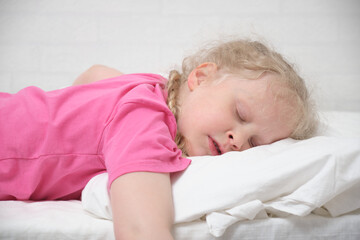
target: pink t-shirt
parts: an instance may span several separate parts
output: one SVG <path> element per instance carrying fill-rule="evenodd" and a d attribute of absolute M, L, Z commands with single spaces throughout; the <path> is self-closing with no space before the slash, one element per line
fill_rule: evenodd
<path fill-rule="evenodd" d="M 163 172 L 174 172 L 183 170 L 189 165 L 190 160 L 182 157 L 182 153 L 177 147 L 174 141 L 176 130 L 176 120 L 166 104 L 165 79 L 158 75 L 150 74 L 130 74 L 100 81 L 90 84 L 70 87 L 58 90 L 47 92 L 35 87 L 28 87 L 15 94 L 0 93 L 0 199 L 36 200 L 79 199 L 83 188 L 92 177 L 105 171 L 109 172 L 109 185 L 118 177 L 126 173 L 140 171 Z"/>

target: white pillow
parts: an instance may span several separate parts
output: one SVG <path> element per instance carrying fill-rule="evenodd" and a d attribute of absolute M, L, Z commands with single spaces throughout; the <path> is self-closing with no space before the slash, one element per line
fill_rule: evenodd
<path fill-rule="evenodd" d="M 174 207 L 175 211 L 175 223 L 193 221 L 205 216 L 211 233 L 215 236 L 221 236 L 226 228 L 237 221 L 246 219 L 263 218 L 270 214 L 282 216 L 288 214 L 303 216 L 324 205 L 330 213 L 335 216 L 352 211 L 360 207 L 359 195 L 360 179 L 360 138 L 315 137 L 304 141 L 297 141 L 290 139 L 283 140 L 272 144 L 254 148 L 241 152 L 230 152 L 220 156 L 213 156 L 192 157 L 192 162 L 186 171 L 172 175 Z M 102 218 L 111 219 L 111 210 L 106 186 L 107 180 L 107 173 L 95 177 L 89 182 L 82 194 L 82 202 L 85 209 Z"/>

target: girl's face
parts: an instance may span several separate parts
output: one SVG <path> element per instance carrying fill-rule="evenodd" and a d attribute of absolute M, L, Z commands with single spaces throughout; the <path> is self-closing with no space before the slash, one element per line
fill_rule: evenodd
<path fill-rule="evenodd" d="M 189 75 L 188 86 L 182 95 L 180 95 L 180 112 L 178 118 L 178 130 L 184 136 L 186 143 L 186 150 L 189 156 L 212 155 L 219 155 L 229 151 L 242 151 L 252 147 L 271 143 L 289 136 L 293 129 L 291 122 L 291 118 L 286 110 L 290 108 L 286 102 L 282 100 L 275 101 L 273 93 L 279 87 L 275 85 L 271 86 L 272 92 L 268 87 L 274 76 L 270 74 L 263 74 L 258 80 L 252 80 L 242 79 L 238 76 L 234 75 L 229 75 L 220 81 L 216 68 L 206 65 Z"/>

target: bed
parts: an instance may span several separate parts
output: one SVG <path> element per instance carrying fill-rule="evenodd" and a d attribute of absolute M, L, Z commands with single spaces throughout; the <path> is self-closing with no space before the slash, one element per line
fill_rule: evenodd
<path fill-rule="evenodd" d="M 360 112 L 323 112 L 321 116 L 321 127 L 317 137 L 302 141 L 286 139 L 270 145 L 257 147 L 243 152 L 231 152 L 220 156 L 212 157 L 206 156 L 192 158 L 193 162 L 187 170 L 172 176 L 175 216 L 174 236 L 176 240 L 241 239 L 360 239 Z M 0 201 L 0 239 L 114 239 L 111 212 L 106 186 L 107 178 L 106 173 L 94 177 L 87 185 L 82 194 L 82 201 L 52 201 L 38 202 Z"/>

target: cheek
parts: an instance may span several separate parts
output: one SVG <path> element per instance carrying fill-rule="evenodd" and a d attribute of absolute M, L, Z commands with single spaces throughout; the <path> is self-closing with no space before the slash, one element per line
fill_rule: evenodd
<path fill-rule="evenodd" d="M 232 115 L 227 111 L 223 109 L 212 109 L 215 111 L 209 111 L 207 116 L 204 118 L 204 122 L 202 123 L 200 127 L 205 130 L 209 133 L 217 134 L 221 132 L 228 131 L 231 127 L 234 121 Z"/>
<path fill-rule="evenodd" d="M 226 128 L 227 129 L 233 124 L 234 120 L 234 113 L 231 108 L 231 104 L 214 104 L 213 106 L 209 106 L 204 108 L 202 112 L 203 114 L 202 118 L 204 122 L 203 121 L 204 126 L 205 128 L 205 126 L 210 129 L 214 129 L 221 130 Z"/>
<path fill-rule="evenodd" d="M 222 123 L 221 119 L 219 119 L 219 114 L 214 111 L 210 110 L 205 111 L 202 107 L 197 109 L 193 109 L 195 110 L 190 114 L 185 115 L 179 122 L 178 120 L 178 126 L 179 130 L 183 135 L 190 136 L 201 134 L 209 134 L 211 131 Z"/>
<path fill-rule="evenodd" d="M 203 97 L 199 99 L 192 99 L 186 107 L 184 105 L 183 114 L 183 119 L 180 121 L 178 123 L 179 130 L 184 134 L 190 134 L 195 132 L 200 133 L 200 132 L 208 134 L 214 130 L 219 130 L 229 128 L 229 126 L 234 119 L 234 115 L 229 98 L 226 96 L 221 96 L 213 95 L 211 98 Z"/>

